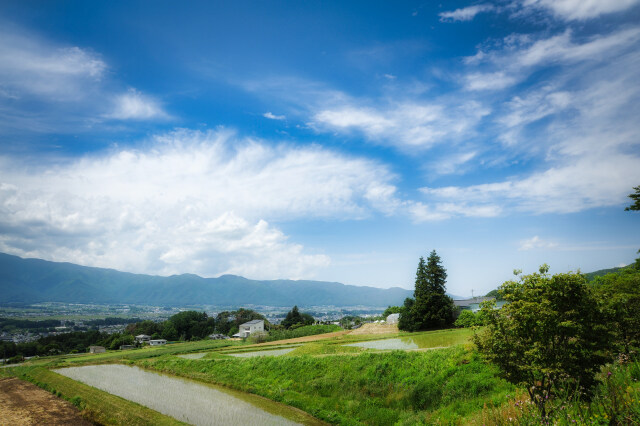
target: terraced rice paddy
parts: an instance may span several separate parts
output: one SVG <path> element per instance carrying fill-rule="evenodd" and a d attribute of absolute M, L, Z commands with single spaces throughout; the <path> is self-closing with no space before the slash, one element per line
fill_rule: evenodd
<path fill-rule="evenodd" d="M 176 355 L 180 358 L 187 359 L 200 359 L 204 357 L 207 353 L 194 353 L 190 354 L 188 354 Z"/>
<path fill-rule="evenodd" d="M 58 373 L 73 379 L 150 408 L 184 422 L 196 425 L 229 424 L 256 425 L 289 425 L 298 424 L 286 418 L 288 407 L 268 402 L 261 398 L 245 394 L 242 399 L 229 391 L 183 379 L 163 375 L 128 366 L 111 364 L 76 367 L 54 370 Z M 260 400 L 259 407 L 250 401 L 251 399 Z M 265 409 L 265 404 L 272 406 Z"/>
<path fill-rule="evenodd" d="M 404 337 L 367 341 L 354 343 L 343 345 L 369 349 L 380 350 L 406 350 L 425 349 L 445 347 L 467 342 L 471 336 L 471 332 L 466 329 L 457 329 L 459 330 L 437 332 L 433 332 Z"/>
<path fill-rule="evenodd" d="M 226 355 L 241 358 L 245 358 L 263 356 L 279 356 L 284 355 L 296 349 L 295 347 L 289 347 L 291 348 L 269 350 L 257 351 L 246 352 L 238 353 L 230 353 Z"/>

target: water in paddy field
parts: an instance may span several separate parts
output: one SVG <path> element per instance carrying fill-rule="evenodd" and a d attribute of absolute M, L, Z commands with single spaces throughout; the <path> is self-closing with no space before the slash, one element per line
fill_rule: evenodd
<path fill-rule="evenodd" d="M 397 338 L 385 339 L 347 344 L 344 346 L 352 346 L 378 350 L 408 350 L 434 348 L 447 347 L 458 344 L 467 342 L 469 338 L 468 335 L 457 332 L 442 332 L 438 333 L 429 333 Z"/>
<path fill-rule="evenodd" d="M 298 424 L 286 418 L 286 410 L 294 410 L 289 407 L 271 402 L 248 394 L 243 394 L 243 398 L 234 395 L 239 393 L 222 390 L 206 385 L 179 378 L 162 375 L 135 367 L 120 365 L 94 365 L 53 370 L 62 375 L 142 405 L 181 421 L 195 425 L 293 425 Z M 252 398 L 259 402 L 259 406 L 250 402 Z M 270 403 L 273 409 L 264 409 Z"/>
<path fill-rule="evenodd" d="M 239 353 L 230 353 L 226 355 L 230 355 L 229 356 L 245 358 L 249 357 L 266 356 L 280 356 L 289 353 L 297 348 L 292 347 L 292 348 L 269 350 L 256 351 Z"/>
<path fill-rule="evenodd" d="M 185 359 L 200 359 L 204 357 L 207 353 L 191 353 L 193 354 L 188 354 L 178 355 L 176 356 Z"/>

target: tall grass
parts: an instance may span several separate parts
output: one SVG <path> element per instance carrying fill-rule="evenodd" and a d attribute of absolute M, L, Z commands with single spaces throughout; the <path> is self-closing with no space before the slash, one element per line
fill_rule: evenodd
<path fill-rule="evenodd" d="M 321 334 L 335 332 L 343 329 L 337 325 L 309 325 L 293 329 L 287 330 L 271 330 L 266 337 L 265 341 L 269 342 L 302 337 Z"/>
<path fill-rule="evenodd" d="M 516 423 L 526 425 L 543 424 L 566 425 L 640 425 L 640 362 L 628 362 L 624 360 L 604 367 L 598 376 L 600 383 L 596 388 L 593 397 L 589 401 L 580 398 L 580 392 L 574 392 L 570 389 L 558 388 L 555 393 L 555 397 L 549 404 L 551 408 L 549 414 L 546 418 L 541 418 L 538 410 L 529 400 L 528 396 L 523 390 L 507 403 L 499 406 L 486 406 L 478 417 L 477 423 L 503 425 Z"/>
<path fill-rule="evenodd" d="M 327 356 L 267 357 L 238 360 L 195 361 L 166 357 L 138 362 L 139 365 L 255 393 L 299 408 L 330 423 L 347 424 L 413 424 L 417 422 L 437 422 L 454 423 L 481 409 L 487 400 L 499 404 L 506 401 L 506 394 L 514 388 L 496 376 L 494 370 L 486 365 L 470 348 L 458 347 L 426 352 L 410 352 L 364 353 L 358 356 Z"/>

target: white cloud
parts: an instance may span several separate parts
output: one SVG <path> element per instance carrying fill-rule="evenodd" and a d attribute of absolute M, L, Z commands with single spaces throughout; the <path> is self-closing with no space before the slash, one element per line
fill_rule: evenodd
<path fill-rule="evenodd" d="M 496 8 L 490 4 L 478 4 L 480 5 L 475 5 L 450 11 L 440 13 L 439 15 L 441 21 L 469 21 L 473 19 L 477 14 L 494 10 Z"/>
<path fill-rule="evenodd" d="M 485 71 L 479 72 L 471 70 L 464 74 L 462 80 L 466 90 L 501 90 L 523 81 L 534 71 L 539 68 L 557 65 L 567 66 L 582 63 L 604 63 L 633 46 L 640 40 L 640 28 L 635 27 L 621 30 L 605 35 L 597 35 L 585 40 L 578 41 L 573 38 L 572 31 L 568 29 L 562 33 L 551 37 L 535 40 L 531 36 L 511 35 L 502 40 L 501 48 L 487 51 L 479 50 L 476 55 L 464 59 L 467 65 L 487 64 L 494 67 L 495 71 Z"/>
<path fill-rule="evenodd" d="M 154 99 L 141 93 L 134 89 L 131 89 L 125 93 L 119 95 L 114 98 L 114 107 L 111 113 L 107 114 L 108 118 L 124 120 L 139 120 L 162 119 L 169 117 L 158 102 Z"/>
<path fill-rule="evenodd" d="M 511 86 L 517 82 L 516 78 L 499 71 L 500 72 L 484 73 L 470 73 L 465 75 L 465 88 L 468 90 L 499 90 Z"/>
<path fill-rule="evenodd" d="M 523 0 L 522 5 L 529 8 L 540 8 L 548 10 L 553 13 L 556 17 L 566 20 L 585 20 L 598 17 L 605 14 L 620 12 L 628 9 L 640 3 L 640 0 Z"/>
<path fill-rule="evenodd" d="M 441 175 L 451 174 L 460 172 L 462 166 L 469 162 L 477 156 L 477 151 L 467 151 L 458 153 L 448 156 L 444 156 L 438 159 L 432 164 L 431 169 L 437 173 Z"/>
<path fill-rule="evenodd" d="M 184 130 L 155 137 L 144 150 L 116 150 L 103 155 L 94 155 L 43 166 L 29 166 L 15 157 L 0 158 L 0 251 L 96 266 L 106 266 L 137 272 L 167 274 L 192 271 L 207 276 L 230 273 L 262 278 L 307 277 L 328 264 L 329 258 L 322 254 L 310 253 L 268 222 L 320 218 L 358 219 L 377 212 L 392 214 L 398 206 L 392 181 L 394 177 L 384 166 L 372 161 L 348 157 L 320 148 L 299 148 L 239 139 L 227 131 L 203 133 Z"/>
<path fill-rule="evenodd" d="M 58 101 L 66 101 L 84 97 L 88 88 L 102 78 L 107 67 L 104 61 L 96 54 L 89 50 L 74 46 L 60 47 L 42 40 L 32 35 L 14 31 L 9 31 L 5 25 L 5 30 L 0 30 L 0 88 L 4 91 L 12 93 L 14 98 L 19 98 L 25 95 L 35 95 L 42 96 Z"/>
<path fill-rule="evenodd" d="M 468 133 L 476 123 L 489 113 L 487 109 L 475 102 L 469 102 L 455 106 L 448 106 L 444 104 L 432 103 L 405 102 L 376 108 L 349 104 L 319 111 L 314 115 L 312 123 L 314 127 L 324 130 L 331 130 L 345 133 L 356 131 L 363 133 L 368 140 L 387 145 L 392 145 L 405 149 L 419 148 L 427 149 L 444 140 L 449 140 L 459 138 Z"/>
<path fill-rule="evenodd" d="M 504 212 L 553 213 L 572 213 L 596 207 L 617 205 L 622 202 L 633 183 L 640 180 L 639 158 L 631 155 L 615 154 L 608 152 L 570 160 L 524 178 L 507 180 L 495 183 L 474 185 L 466 187 L 422 188 L 424 193 L 439 198 L 457 200 L 462 200 L 480 205 L 490 203 L 503 206 Z"/>
<path fill-rule="evenodd" d="M 504 214 L 522 212 L 535 214 L 550 213 L 571 213 L 599 207 L 623 205 L 631 188 L 640 180 L 640 141 L 637 136 L 640 129 L 637 118 L 640 113 L 640 77 L 636 70 L 640 68 L 640 52 L 629 49 L 599 66 L 568 70 L 551 84 L 532 89 L 527 93 L 512 98 L 495 119 L 499 138 L 512 144 L 505 147 L 504 156 L 512 151 L 515 159 L 536 159 L 516 175 L 492 182 L 465 186 L 431 187 L 421 189 L 430 205 L 448 202 L 483 207 L 487 205 L 499 205 Z"/>
<path fill-rule="evenodd" d="M 414 221 L 418 223 L 425 222 L 440 221 L 450 219 L 454 217 L 477 217 L 486 218 L 498 216 L 502 214 L 502 210 L 500 206 L 487 203 L 483 205 L 464 202 L 465 201 L 447 202 L 432 202 L 428 204 L 420 202 L 409 201 L 404 203 L 406 210 Z M 428 188 L 421 188 L 423 192 L 428 193 Z"/>
<path fill-rule="evenodd" d="M 264 117 L 269 119 L 276 120 L 284 120 L 287 118 L 283 115 L 274 115 L 274 114 L 270 112 L 267 112 L 263 114 Z"/>
<path fill-rule="evenodd" d="M 559 245 L 554 242 L 541 239 L 539 236 L 534 236 L 534 237 L 520 241 L 518 251 L 524 251 L 540 249 L 551 249 L 555 248 Z"/>
<path fill-rule="evenodd" d="M 113 74 L 108 72 L 109 67 L 99 54 L 88 48 L 57 43 L 43 38 L 32 32 L 1 22 L 0 27 L 0 134 L 4 136 L 17 136 L 23 138 L 30 133 L 79 133 L 94 130 L 105 130 L 114 125 L 113 120 L 145 120 L 170 118 L 158 101 L 152 97 L 132 89 L 123 93 Z"/>

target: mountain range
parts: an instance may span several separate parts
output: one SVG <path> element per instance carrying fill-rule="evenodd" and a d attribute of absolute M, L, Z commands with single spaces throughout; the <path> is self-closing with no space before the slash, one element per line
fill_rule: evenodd
<path fill-rule="evenodd" d="M 397 287 L 386 289 L 363 286 L 347 285 L 335 282 L 300 280 L 253 280 L 234 275 L 225 275 L 215 278 L 205 278 L 191 274 L 176 275 L 167 277 L 120 272 L 116 270 L 82 266 L 70 263 L 51 262 L 39 259 L 26 259 L 0 252 L 0 303 L 26 303 L 49 302 L 111 304 L 129 304 L 175 306 L 200 305 L 227 306 L 260 305 L 289 307 L 294 305 L 305 306 L 318 306 L 322 305 L 383 307 L 403 304 L 405 297 L 412 297 L 413 291 Z"/>

